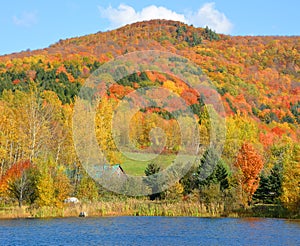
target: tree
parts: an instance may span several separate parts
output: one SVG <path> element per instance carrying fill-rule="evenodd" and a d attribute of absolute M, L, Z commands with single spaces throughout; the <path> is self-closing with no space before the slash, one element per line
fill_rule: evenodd
<path fill-rule="evenodd" d="M 217 33 L 213 31 L 212 31 L 207 25 L 203 31 L 202 36 L 203 34 L 204 38 L 210 40 L 210 41 L 215 40 L 219 40 L 220 38 L 220 37 Z"/>
<path fill-rule="evenodd" d="M 69 179 L 63 171 L 62 169 L 58 169 L 56 174 L 54 178 L 54 195 L 56 199 L 56 205 L 58 206 L 62 206 L 63 202 L 70 194 L 72 189 L 71 188 L 70 180 Z"/>
<path fill-rule="evenodd" d="M 19 207 L 22 207 L 23 203 L 23 201 L 26 201 L 33 202 L 34 198 L 33 199 L 35 192 L 34 181 L 34 177 L 31 176 L 31 174 L 30 170 L 26 170 L 22 172 L 21 176 L 14 179 L 10 181 L 8 185 L 8 189 L 9 195 L 13 198 L 17 199 Z"/>
<path fill-rule="evenodd" d="M 216 212 L 216 209 L 221 207 L 219 206 L 224 202 L 223 199 L 225 194 L 225 190 L 229 188 L 228 173 L 225 162 L 221 159 L 219 157 L 216 152 L 213 148 L 208 148 L 205 152 L 203 156 L 197 169 L 197 185 L 199 189 L 200 201 L 206 205 L 208 211 L 212 213 Z"/>
<path fill-rule="evenodd" d="M 197 170 L 198 181 L 198 185 L 199 187 L 204 186 L 208 186 L 211 184 L 215 184 L 219 183 L 220 185 L 220 189 L 223 190 L 227 189 L 229 186 L 228 175 L 229 177 L 228 168 L 224 160 L 219 157 L 218 156 L 216 152 L 213 148 L 208 148 L 210 149 L 206 150 L 202 158 L 201 159 L 200 164 Z"/>
<path fill-rule="evenodd" d="M 203 186 L 208 185 L 211 183 L 216 183 L 216 179 L 214 171 L 216 168 L 219 161 L 219 158 L 216 152 L 211 148 L 210 148 L 206 150 L 201 159 L 200 164 L 197 171 L 198 182 L 198 186 L 200 187 Z"/>
<path fill-rule="evenodd" d="M 29 161 L 20 161 L 22 162 L 15 163 L 6 173 L 2 178 L 0 184 L 2 192 L 6 192 L 8 196 L 12 198 L 17 200 L 18 202 L 19 207 L 22 207 L 23 203 L 23 201 L 29 201 L 31 196 L 34 192 L 33 183 L 34 183 L 33 178 L 30 171 L 30 167 L 31 165 Z"/>
<path fill-rule="evenodd" d="M 47 91 L 41 92 L 34 86 L 28 93 L 17 91 L 4 91 L 0 102 L 0 109 L 1 113 L 0 118 L 0 175 L 3 175 L 13 164 L 25 159 L 30 160 L 32 164 L 36 164 L 37 159 L 45 159 L 45 156 L 53 156 L 55 160 L 56 164 L 74 163 L 76 159 L 72 141 L 71 123 L 72 117 L 72 109 L 70 105 L 62 105 L 55 93 Z"/>
<path fill-rule="evenodd" d="M 85 172 L 83 175 L 83 176 L 80 181 L 76 194 L 77 195 L 79 199 L 91 201 L 96 201 L 98 198 L 98 189 L 97 185 L 93 179 L 89 177 Z"/>
<path fill-rule="evenodd" d="M 24 112 L 22 119 L 21 126 L 27 138 L 28 146 L 29 158 L 31 162 L 33 159 L 38 157 L 46 146 L 46 142 L 49 138 L 49 126 L 51 115 L 51 107 L 44 107 L 37 87 L 34 84 L 30 91 L 26 96 L 24 94 L 25 99 L 22 100 L 22 105 L 23 105 L 22 109 Z"/>
<path fill-rule="evenodd" d="M 36 204 L 41 207 L 44 206 L 54 206 L 55 204 L 55 191 L 54 182 L 52 177 L 51 172 L 52 165 L 54 165 L 53 161 L 50 157 L 46 162 L 40 162 L 39 165 L 39 173 L 37 179 L 36 185 L 37 195 Z"/>
<path fill-rule="evenodd" d="M 114 101 L 112 100 L 107 99 L 106 97 L 102 97 L 96 114 L 95 124 L 96 126 L 95 133 L 96 131 L 96 137 L 101 148 L 105 155 L 107 161 L 111 164 L 116 164 L 120 163 L 120 154 L 118 151 L 118 149 L 114 140 L 113 131 L 112 133 L 113 115 L 114 111 L 113 107 L 114 105 Z"/>
<path fill-rule="evenodd" d="M 214 171 L 213 175 L 215 175 L 215 179 L 220 185 L 221 192 L 222 191 L 224 191 L 229 188 L 229 173 L 228 169 L 229 169 L 227 165 L 224 160 L 220 159 L 215 170 Z"/>
<path fill-rule="evenodd" d="M 156 165 L 158 164 L 154 162 L 150 162 L 152 163 L 149 163 L 145 170 L 145 174 L 148 178 L 147 185 L 149 186 L 153 194 L 150 194 L 149 196 L 150 200 L 154 200 L 162 198 L 161 197 L 162 193 L 153 193 L 153 192 L 157 192 L 158 188 L 158 184 L 157 175 L 156 175 L 160 170 L 160 166 Z"/>
<path fill-rule="evenodd" d="M 259 182 L 259 174 L 263 167 L 263 162 L 262 158 L 256 151 L 250 143 L 244 143 L 241 148 L 236 159 L 235 166 L 239 169 L 240 173 L 238 179 L 239 184 L 242 189 L 241 200 L 244 206 L 249 205 L 252 200 L 252 197 L 256 190 L 258 186 Z"/>
<path fill-rule="evenodd" d="M 242 115 L 238 114 L 233 116 L 226 118 L 226 141 L 223 152 L 222 156 L 230 166 L 232 170 L 234 168 L 233 164 L 235 163 L 235 159 L 244 142 L 246 141 L 250 143 L 254 143 L 257 144 L 258 134 L 259 130 L 256 122 L 247 116 Z"/>
<path fill-rule="evenodd" d="M 195 32 L 193 32 L 192 35 L 192 41 L 190 41 L 190 45 L 193 47 L 198 45 L 202 43 L 202 37 L 199 37 L 197 33 Z"/>
<path fill-rule="evenodd" d="M 286 207 L 292 211 L 300 213 L 300 144 L 288 144 L 288 146 L 284 158 L 283 172 L 282 191 L 281 200 Z"/>
<path fill-rule="evenodd" d="M 19 162 L 30 158 L 26 154 L 25 148 L 28 144 L 26 142 L 25 134 L 22 127 L 19 126 L 22 124 L 22 114 L 23 112 L 20 108 L 21 101 L 18 101 L 18 97 L 17 93 L 5 91 L 0 101 L 0 109 L 1 113 L 0 118 L 0 175 L 2 176 L 7 171 L 15 164 Z"/>
<path fill-rule="evenodd" d="M 199 184 L 197 173 L 197 168 L 195 165 L 190 168 L 190 169 L 180 181 L 180 182 L 183 186 L 184 190 L 183 192 L 185 196 L 186 195 L 190 194 L 196 189 L 198 189 L 198 182 Z"/>
<path fill-rule="evenodd" d="M 177 200 L 182 199 L 182 195 L 184 191 L 184 186 L 179 182 L 177 182 L 169 188 L 164 192 L 165 194 L 165 199 L 170 200 L 175 200 L 173 201 Z"/>
<path fill-rule="evenodd" d="M 275 165 L 272 169 L 269 175 L 261 175 L 260 178 L 259 186 L 255 193 L 254 192 L 253 198 L 254 200 L 262 202 L 266 204 L 273 204 L 277 202 L 282 193 L 282 166 L 279 164 L 275 164 Z"/>

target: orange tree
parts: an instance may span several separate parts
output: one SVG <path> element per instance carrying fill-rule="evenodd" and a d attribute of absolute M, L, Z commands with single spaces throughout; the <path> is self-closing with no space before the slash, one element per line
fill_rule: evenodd
<path fill-rule="evenodd" d="M 263 167 L 263 161 L 261 155 L 256 151 L 252 145 L 248 143 L 244 143 L 241 148 L 238 154 L 236 159 L 235 166 L 239 169 L 238 182 L 242 190 L 241 198 L 243 205 L 248 206 L 252 200 L 252 197 L 258 187 L 259 183 L 259 174 Z"/>
<path fill-rule="evenodd" d="M 32 195 L 34 191 L 33 186 L 33 182 L 30 170 L 31 164 L 29 161 L 20 161 L 20 162 L 13 164 L 11 168 L 7 170 L 7 171 L 4 176 L 1 177 L 0 184 L 0 190 L 1 194 L 8 197 L 18 201 L 19 208 L 20 207 L 22 207 L 24 201 L 30 200 L 31 196 Z"/>

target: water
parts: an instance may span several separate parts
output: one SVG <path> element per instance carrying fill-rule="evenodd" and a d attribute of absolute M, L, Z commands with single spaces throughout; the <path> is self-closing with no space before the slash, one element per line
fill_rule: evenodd
<path fill-rule="evenodd" d="M 222 218 L 218 219 L 206 218 L 178 217 L 103 217 L 99 218 L 78 218 L 56 219 L 36 219 L 0 220 L 0 245 L 107 245 L 212 245 L 300 245 L 300 221 L 296 221 L 276 219 L 260 219 L 256 218 L 244 219 Z"/>

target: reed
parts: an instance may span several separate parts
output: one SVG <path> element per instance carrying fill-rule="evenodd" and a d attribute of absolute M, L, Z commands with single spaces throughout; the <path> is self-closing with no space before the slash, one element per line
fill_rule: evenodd
<path fill-rule="evenodd" d="M 77 204 L 64 204 L 64 206 L 59 208 L 55 207 L 41 207 L 37 208 L 27 207 L 20 208 L 18 207 L 0 208 L 0 218 L 33 218 L 68 217 L 78 217 L 80 212 L 87 212 L 89 217 L 112 216 L 181 216 L 204 217 L 232 217 L 257 216 L 257 208 L 252 211 L 247 210 L 247 214 L 239 212 L 240 211 L 224 213 L 224 207 L 219 204 L 211 204 L 208 206 L 195 201 L 150 201 L 145 199 L 131 198 L 124 199 L 116 199 L 94 202 L 88 202 Z M 282 212 L 279 217 L 285 217 Z"/>

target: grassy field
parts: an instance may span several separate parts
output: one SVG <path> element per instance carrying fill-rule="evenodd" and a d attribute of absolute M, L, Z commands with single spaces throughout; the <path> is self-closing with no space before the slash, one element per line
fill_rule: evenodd
<path fill-rule="evenodd" d="M 126 174 L 140 176 L 144 175 L 144 172 L 146 168 L 149 163 L 154 162 L 158 164 L 162 169 L 164 169 L 172 164 L 172 162 L 176 157 L 176 155 L 172 154 L 167 155 L 165 154 L 156 155 L 154 154 L 129 153 L 125 153 L 125 155 L 122 155 L 122 161 L 121 165 Z"/>
<path fill-rule="evenodd" d="M 126 174 L 138 176 L 140 176 L 144 175 L 144 172 L 146 168 L 149 163 L 154 162 L 160 166 L 162 170 L 163 169 L 167 168 L 167 167 L 172 165 L 174 160 L 176 159 L 176 162 L 186 163 L 188 159 L 193 160 L 195 160 L 193 156 L 184 155 L 166 154 L 157 154 L 159 155 L 144 153 L 134 153 L 130 152 L 126 153 L 126 151 L 122 156 L 122 160 L 121 165 Z"/>

